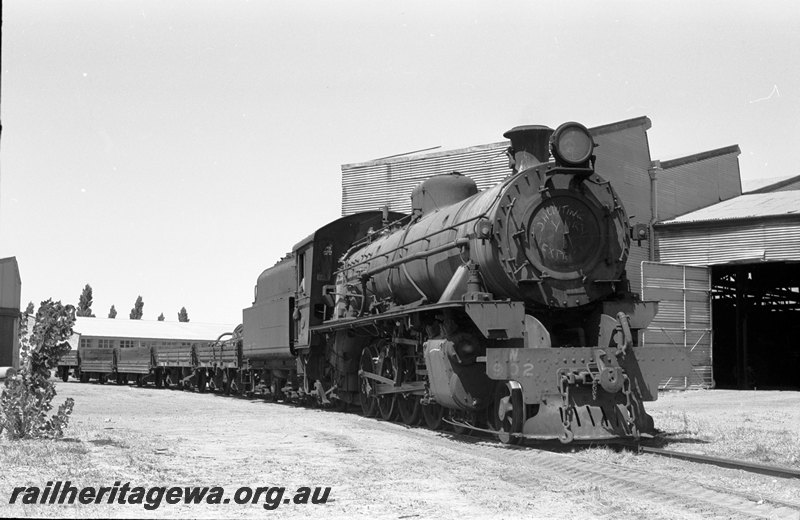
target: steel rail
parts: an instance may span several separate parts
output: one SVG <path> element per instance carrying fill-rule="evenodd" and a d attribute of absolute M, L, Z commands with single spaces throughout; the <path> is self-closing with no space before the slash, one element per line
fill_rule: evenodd
<path fill-rule="evenodd" d="M 715 465 L 728 468 L 744 470 L 750 472 L 785 478 L 800 478 L 800 470 L 777 466 L 770 466 L 762 464 L 698 454 L 668 450 L 639 445 L 635 447 L 639 453 L 649 453 L 662 456 L 707 464 Z"/>
<path fill-rule="evenodd" d="M 733 459 L 728 459 L 706 455 L 668 450 L 646 446 L 634 442 L 610 439 L 598 439 L 597 443 L 606 444 L 614 444 L 634 450 L 639 454 L 646 453 L 694 462 L 741 470 L 749 472 L 784 478 L 800 478 L 800 470 L 778 466 L 772 466 Z M 465 422 L 443 419 L 446 423 L 489 435 L 496 438 L 497 431 L 489 429 L 479 428 Z M 542 440 L 530 435 L 519 433 L 509 433 L 514 437 L 533 440 Z M 588 441 L 580 440 L 570 445 L 585 445 Z M 561 447 L 568 446 L 562 444 Z M 512 446 L 517 448 L 520 446 Z"/>

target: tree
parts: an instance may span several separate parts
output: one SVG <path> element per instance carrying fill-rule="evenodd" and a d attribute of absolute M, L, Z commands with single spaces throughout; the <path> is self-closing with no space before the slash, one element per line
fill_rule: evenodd
<path fill-rule="evenodd" d="M 179 312 L 178 315 L 178 321 L 181 322 L 188 322 L 190 321 L 186 310 L 185 307 L 182 307 Z"/>
<path fill-rule="evenodd" d="M 84 288 L 81 295 L 80 295 L 78 307 L 76 314 L 77 316 L 86 317 L 95 317 L 91 310 L 92 300 L 92 290 L 91 286 L 87 283 Z"/>
<path fill-rule="evenodd" d="M 163 313 L 162 313 L 158 316 L 157 320 L 160 321 L 164 321 L 165 319 L 165 317 Z"/>
<path fill-rule="evenodd" d="M 34 305 L 32 301 L 30 301 L 27 306 L 25 312 L 26 315 L 32 315 L 35 313 L 35 309 Z"/>
<path fill-rule="evenodd" d="M 0 435 L 5 431 L 8 438 L 12 440 L 31 438 L 57 438 L 62 437 L 74 405 L 74 400 L 70 397 L 59 407 L 57 413 L 48 418 L 46 413 L 53 409 L 51 402 L 56 394 L 55 386 L 50 380 L 51 370 L 57 367 L 59 359 L 71 348 L 67 340 L 73 333 L 73 326 L 75 322 L 75 307 L 48 300 L 42 302 L 36 315 L 32 331 L 28 331 L 28 320 L 21 320 L 20 331 L 20 371 L 6 380 L 5 387 L 0 395 Z"/>
<path fill-rule="evenodd" d="M 143 306 L 144 304 L 141 296 L 138 296 L 134 307 L 130 313 L 130 319 L 138 320 L 142 318 L 143 314 Z"/>
<path fill-rule="evenodd" d="M 115 319 L 117 312 L 113 303 L 109 311 L 108 318 L 113 319 Z"/>

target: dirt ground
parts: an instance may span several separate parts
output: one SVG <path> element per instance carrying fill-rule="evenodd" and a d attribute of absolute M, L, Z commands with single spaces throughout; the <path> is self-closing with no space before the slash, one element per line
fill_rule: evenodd
<path fill-rule="evenodd" d="M 657 489 L 694 482 L 725 498 L 729 492 L 748 504 L 773 504 L 787 518 L 800 518 L 800 479 L 787 480 L 645 455 L 619 453 L 605 447 L 556 452 L 528 448 L 510 449 L 487 439 L 469 438 L 365 418 L 358 415 L 198 393 L 123 386 L 58 382 L 57 403 L 70 396 L 77 402 L 66 440 L 55 441 L 0 442 L 0 516 L 196 518 L 267 518 L 508 518 L 749 518 L 712 502 L 682 501 Z M 700 391 L 667 394 L 647 407 L 671 443 L 667 448 L 759 460 L 800 468 L 800 393 Z M 113 486 L 117 481 L 135 486 L 222 486 L 228 498 L 240 487 L 285 487 L 288 498 L 301 486 L 332 488 L 326 504 L 297 504 L 283 500 L 275 510 L 265 510 L 263 500 L 254 504 L 162 504 L 152 511 L 136 504 L 36 505 L 8 504 L 15 486 L 46 486 L 47 481 L 70 480 L 74 486 Z M 604 474 L 614 475 L 615 468 L 654 475 L 658 483 L 641 488 L 606 482 Z"/>

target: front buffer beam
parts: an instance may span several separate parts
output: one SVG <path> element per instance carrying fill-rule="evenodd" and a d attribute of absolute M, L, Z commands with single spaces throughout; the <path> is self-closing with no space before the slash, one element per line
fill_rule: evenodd
<path fill-rule="evenodd" d="M 686 350 L 680 347 L 634 347 L 623 350 L 614 347 L 602 348 L 487 348 L 486 371 L 491 380 L 516 381 L 521 387 L 526 410 L 522 432 L 525 437 L 546 439 L 558 438 L 564 442 L 575 440 L 597 440 L 640 436 L 653 431 L 653 422 L 644 410 L 642 402 L 656 400 L 659 382 L 670 377 L 686 377 L 693 373 Z"/>

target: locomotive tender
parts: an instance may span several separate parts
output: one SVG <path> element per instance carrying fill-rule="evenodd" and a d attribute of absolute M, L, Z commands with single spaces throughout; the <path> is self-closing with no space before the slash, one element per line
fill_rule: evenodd
<path fill-rule="evenodd" d="M 354 214 L 331 222 L 297 244 L 287 256 L 258 276 L 254 304 L 243 311 L 240 369 L 237 374 L 240 386 L 267 389 L 274 396 L 313 398 L 321 403 L 360 404 L 364 414 L 437 428 L 447 421 L 463 428 L 489 428 L 506 444 L 524 439 L 595 440 L 648 435 L 654 424 L 641 403 L 656 399 L 658 382 L 665 377 L 689 375 L 691 369 L 684 349 L 639 346 L 639 331 L 647 326 L 657 311 L 656 302 L 643 302 L 630 292 L 624 271 L 630 244 L 628 216 L 611 185 L 594 171 L 594 141 L 585 126 L 570 121 L 553 130 L 542 126 L 521 126 L 508 131 L 510 175 L 499 184 L 480 193 L 472 180 L 455 172 L 429 178 L 412 192 L 412 215 L 402 215 L 385 210 Z"/>

